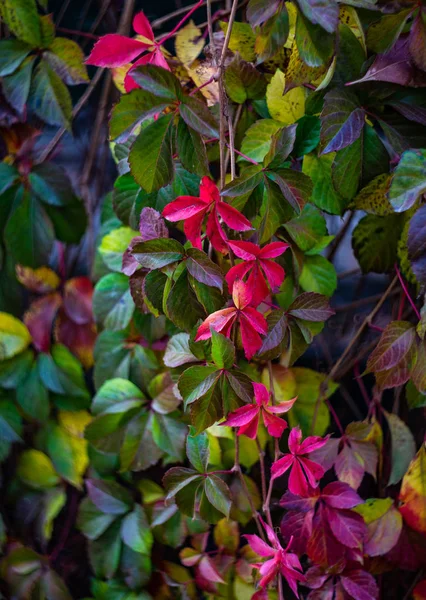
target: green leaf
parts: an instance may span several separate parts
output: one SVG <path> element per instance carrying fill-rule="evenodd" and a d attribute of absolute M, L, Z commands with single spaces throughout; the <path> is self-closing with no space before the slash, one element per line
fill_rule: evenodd
<path fill-rule="evenodd" d="M 412 410 L 418 408 L 423 408 L 426 404 L 426 394 L 419 391 L 418 390 L 413 382 L 409 381 L 405 389 L 407 402 L 409 409 Z M 423 387 L 426 392 L 426 386 Z"/>
<path fill-rule="evenodd" d="M 218 137 L 219 135 L 218 125 L 213 115 L 205 104 L 196 98 L 191 96 L 185 96 L 179 106 L 179 113 L 181 117 L 190 128 L 207 137 Z"/>
<path fill-rule="evenodd" d="M 32 47 L 39 47 L 41 43 L 41 35 L 39 17 L 36 5 L 35 0 L 2 0 L 2 18 L 9 29 L 18 39 L 28 43 Z"/>
<path fill-rule="evenodd" d="M 274 57 L 283 47 L 288 37 L 289 31 L 289 17 L 285 3 L 280 3 L 278 9 L 272 17 L 266 21 L 262 27 L 258 30 L 258 34 L 256 38 L 255 50 L 258 55 L 257 64 Z"/>
<path fill-rule="evenodd" d="M 81 502 L 79 506 L 79 510 L 77 518 L 77 526 L 89 540 L 94 540 L 100 537 L 108 528 L 116 518 L 116 515 L 103 513 L 95 506 L 87 495 Z"/>
<path fill-rule="evenodd" d="M 45 495 L 41 526 L 43 538 L 47 541 L 51 539 L 53 533 L 54 521 L 66 504 L 67 498 L 65 491 L 61 488 L 53 488 L 46 493 Z"/>
<path fill-rule="evenodd" d="M 261 165 L 253 165 L 244 170 L 242 174 L 224 187 L 220 194 L 224 197 L 237 197 L 252 191 L 263 181 L 263 171 Z"/>
<path fill-rule="evenodd" d="M 224 78 L 226 90 L 231 100 L 241 105 L 248 100 L 254 100 L 262 98 L 266 90 L 266 81 L 263 75 L 252 65 L 244 61 L 237 55 L 228 65 L 226 69 Z"/>
<path fill-rule="evenodd" d="M 412 207 L 416 201 L 418 197 L 426 191 L 426 150 L 407 150 L 402 156 L 393 176 L 388 195 L 389 200 L 396 212 L 402 212 Z"/>
<path fill-rule="evenodd" d="M 35 197 L 31 193 L 18 190 L 16 198 L 17 203 L 6 225 L 4 234 L 6 247 L 12 255 L 16 262 L 34 268 L 42 265 L 48 263 L 49 257 L 54 239 L 54 233 L 52 225 L 44 209 Z"/>
<path fill-rule="evenodd" d="M 332 166 L 332 180 L 334 188 L 339 195 L 346 199 L 352 199 L 358 190 L 359 182 L 362 170 L 362 162 L 363 140 L 362 135 L 350 145 L 336 153 Z"/>
<path fill-rule="evenodd" d="M 159 98 L 163 98 L 171 102 L 176 100 L 182 96 L 182 91 L 180 83 L 176 76 L 171 72 L 161 67 L 152 64 L 148 64 L 136 68 L 132 72 L 132 77 L 141 88 Z"/>
<path fill-rule="evenodd" d="M 24 443 L 21 438 L 22 432 L 22 419 L 14 403 L 8 400 L 0 400 L 0 462 L 6 458 L 9 453 L 10 447 L 13 443 Z"/>
<path fill-rule="evenodd" d="M 72 101 L 68 89 L 58 76 L 44 60 L 41 60 L 35 70 L 31 86 L 29 98 L 29 105 L 37 116 L 50 125 L 54 125 L 63 126 L 69 129 L 72 116 Z"/>
<path fill-rule="evenodd" d="M 292 152 L 296 137 L 296 132 L 297 126 L 296 124 L 283 128 L 273 135 L 271 147 L 265 158 L 264 163 L 268 168 L 270 170 L 276 170 L 283 166 L 290 153 Z"/>
<path fill-rule="evenodd" d="M 113 107 L 109 124 L 111 139 L 117 142 L 125 142 L 136 128 L 147 119 L 152 118 L 155 114 L 160 113 L 169 105 L 168 101 L 156 97 L 152 94 L 144 90 L 137 89 L 121 96 L 120 101 Z"/>
<path fill-rule="evenodd" d="M 195 366 L 187 368 L 181 376 L 180 376 L 178 384 L 179 390 L 185 402 L 185 406 L 193 402 L 201 397 L 215 385 L 220 376 L 220 372 L 218 371 L 216 366 Z"/>
<path fill-rule="evenodd" d="M 19 172 L 15 167 L 4 162 L 0 162 L 0 194 L 2 194 L 12 186 L 15 182 L 19 176 Z M 2 200 L 7 204 L 6 203 L 5 199 Z"/>
<path fill-rule="evenodd" d="M 258 162 L 262 162 L 270 149 L 272 141 L 272 137 L 282 128 L 282 124 L 278 121 L 271 119 L 260 119 L 248 128 L 244 136 L 241 147 L 241 152 L 250 158 Z M 238 160 L 242 160 L 241 156 Z"/>
<path fill-rule="evenodd" d="M 202 473 L 206 473 L 209 462 L 210 454 L 208 433 L 204 432 L 197 435 L 191 435 L 191 431 L 186 440 L 186 453 L 189 460 L 196 470 Z"/>
<path fill-rule="evenodd" d="M 44 58 L 65 84 L 70 85 L 74 85 L 84 83 L 88 83 L 89 79 L 84 61 L 84 55 L 80 47 L 77 43 L 70 39 L 62 37 L 56 37 L 49 47 L 49 51 L 44 53 Z"/>
<path fill-rule="evenodd" d="M 31 46 L 18 40 L 5 39 L 0 41 L 0 76 L 4 77 L 14 72 L 20 66 L 31 50 Z"/>
<path fill-rule="evenodd" d="M 51 460 L 41 451 L 33 449 L 23 451 L 19 458 L 16 472 L 18 477 L 27 485 L 38 490 L 44 490 L 53 487 L 59 483 L 59 478 L 55 471 Z"/>
<path fill-rule="evenodd" d="M 151 427 L 153 439 L 157 446 L 164 452 L 177 461 L 183 462 L 185 442 L 187 433 L 187 425 L 179 421 L 174 417 L 158 413 L 154 413 L 152 421 L 152 427 Z"/>
<path fill-rule="evenodd" d="M 76 199 L 71 183 L 66 172 L 62 167 L 52 164 L 45 163 L 35 166 L 32 170 L 28 178 L 34 193 L 46 204 L 60 207 L 74 203 Z"/>
<path fill-rule="evenodd" d="M 167 492 L 166 500 L 169 500 L 176 496 L 184 487 L 195 481 L 201 481 L 202 478 L 200 474 L 192 469 L 181 467 L 174 467 L 167 471 L 163 478 L 163 484 Z"/>
<path fill-rule="evenodd" d="M 53 21 L 52 14 L 47 14 L 45 15 L 39 15 L 40 28 L 41 32 L 41 44 L 43 48 L 49 47 L 54 41 L 56 33 L 55 27 L 55 23 Z"/>
<path fill-rule="evenodd" d="M 290 426 L 300 425 L 304 435 L 311 435 L 310 429 L 317 399 L 321 396 L 322 399 L 320 404 L 315 428 L 313 434 L 316 435 L 324 435 L 329 426 L 330 422 L 329 411 L 325 400 L 333 394 L 339 386 L 333 381 L 328 381 L 327 388 L 324 395 L 321 391 L 321 385 L 325 378 L 325 374 L 301 367 L 292 367 L 291 372 L 295 379 L 297 400 L 289 413 L 288 412 Z"/>
<path fill-rule="evenodd" d="M 232 503 L 229 489 L 225 482 L 218 476 L 213 474 L 205 478 L 204 489 L 206 496 L 211 504 L 220 512 L 229 518 L 229 515 Z"/>
<path fill-rule="evenodd" d="M 14 356 L 26 349 L 31 342 L 31 336 L 25 324 L 20 321 L 8 313 L 0 312 L 0 360 L 5 360 Z"/>
<path fill-rule="evenodd" d="M 139 225 L 139 210 L 137 206 L 138 199 L 140 196 L 141 188 L 134 180 L 130 173 L 126 173 L 126 174 L 119 176 L 114 183 L 114 189 L 112 193 L 112 200 L 114 212 L 123 223 L 135 229 L 137 229 Z M 127 97 L 127 95 L 122 97 Z"/>
<path fill-rule="evenodd" d="M 129 156 L 129 162 L 132 175 L 145 191 L 149 193 L 162 187 L 170 183 L 173 175 L 173 164 L 171 148 L 171 132 L 174 116 L 172 113 L 159 118 L 142 130 L 136 139 L 131 149 Z"/>
<path fill-rule="evenodd" d="M 319 67 L 325 64 L 331 59 L 334 48 L 334 36 L 328 34 L 320 27 L 311 23 L 300 13 L 298 13 L 296 24 L 295 38 L 300 57 L 309 67 Z"/>
<path fill-rule="evenodd" d="M 187 125 L 183 119 L 179 119 L 177 131 L 177 153 L 181 162 L 183 167 L 188 171 L 201 177 L 209 174 L 209 167 L 205 143 L 199 133 Z"/>
<path fill-rule="evenodd" d="M 132 249 L 132 253 L 135 259 L 141 264 L 143 268 L 153 270 L 162 268 L 177 261 L 182 260 L 184 253 L 184 248 L 179 242 L 173 239 L 165 238 L 158 238 L 136 244 Z"/>
<path fill-rule="evenodd" d="M 364 274 L 372 271 L 374 272 L 383 273 L 391 271 L 397 259 L 397 250 L 398 242 L 404 224 L 400 217 L 396 214 L 391 214 L 387 216 L 378 216 L 373 214 L 369 214 L 362 218 L 353 231 L 352 236 L 352 246 L 356 257 Z"/>
<path fill-rule="evenodd" d="M 321 209 L 332 214 L 341 214 L 346 205 L 346 201 L 334 189 L 332 178 L 332 165 L 335 155 L 332 153 L 318 156 L 313 153 L 304 156 L 302 172 L 310 177 L 313 183 L 311 202 Z"/>
<path fill-rule="evenodd" d="M 37 363 L 34 363 L 28 372 L 26 377 L 19 385 L 16 392 L 17 402 L 26 415 L 42 423 L 47 420 L 50 410 L 48 390 L 44 387 L 41 377 L 41 369 L 42 361 L 40 358 Z"/>
<path fill-rule="evenodd" d="M 311 152 L 318 146 L 320 139 L 320 129 L 321 123 L 318 117 L 310 115 L 305 115 L 297 121 L 296 139 L 293 150 L 293 155 L 297 157 L 301 157 Z"/>
<path fill-rule="evenodd" d="M 223 276 L 219 267 L 209 259 L 205 253 L 195 248 L 190 248 L 187 253 L 186 265 L 189 273 L 198 281 L 208 286 L 215 287 L 222 291 L 223 289 Z"/>
<path fill-rule="evenodd" d="M 153 543 L 153 538 L 143 507 L 136 505 L 133 511 L 125 516 L 121 525 L 121 536 L 124 543 L 137 553 L 150 554 Z"/>
<path fill-rule="evenodd" d="M 151 466 L 155 465 L 162 456 L 163 452 L 154 442 L 152 433 L 153 417 L 153 412 L 142 412 L 135 416 L 128 424 L 125 431 L 122 445 L 120 449 L 120 463 L 121 471 L 126 471 L 130 470 L 135 471 L 145 470 Z"/>
<path fill-rule="evenodd" d="M 134 304 L 130 293 L 128 279 L 124 274 L 114 273 L 103 276 L 100 281 L 96 284 L 93 296 L 93 311 L 96 320 L 106 328 L 115 331 L 125 329 L 131 320 L 134 310 Z"/>
<path fill-rule="evenodd" d="M 191 331 L 199 319 L 205 319 L 205 314 L 204 309 L 197 299 L 192 289 L 186 268 L 179 276 L 171 288 L 170 292 L 165 292 L 165 307 L 164 312 L 173 323 L 180 329 Z"/>
<path fill-rule="evenodd" d="M 278 68 L 267 86 L 266 97 L 267 107 L 272 118 L 276 119 L 284 125 L 289 125 L 294 123 L 305 114 L 305 105 L 306 93 L 304 87 L 295 87 L 286 92 L 285 91 L 286 82 L 284 73 Z"/>
<path fill-rule="evenodd" d="M 136 234 L 136 232 L 128 227 L 120 227 L 117 229 L 113 229 L 110 233 L 103 237 L 100 245 L 98 249 L 103 261 L 110 270 L 118 272 L 121 272 L 122 268 L 123 254 Z"/>
<path fill-rule="evenodd" d="M 267 177 L 276 183 L 284 197 L 293 209 L 298 213 L 301 211 L 310 198 L 312 193 L 312 183 L 309 177 L 303 173 L 290 169 L 282 168 L 273 172 L 267 171 Z M 282 224 L 289 219 L 285 218 L 280 224 Z"/>
<path fill-rule="evenodd" d="M 366 35 L 366 42 L 369 49 L 376 53 L 384 53 L 390 50 L 400 35 L 408 18 L 412 13 L 411 8 L 392 14 L 386 14 L 381 16 L 380 20 L 372 22 L 369 26 Z"/>
<path fill-rule="evenodd" d="M 412 433 L 409 427 L 395 414 L 384 411 L 390 429 L 392 450 L 392 467 L 387 486 L 398 484 L 406 473 L 410 464 L 416 453 L 416 444 Z"/>
<path fill-rule="evenodd" d="M 197 358 L 192 353 L 189 346 L 189 334 L 185 333 L 178 333 L 170 338 L 167 344 L 163 359 L 164 364 L 168 367 L 173 368 L 187 363 L 196 362 Z"/>
<path fill-rule="evenodd" d="M 86 484 L 89 498 L 98 509 L 104 513 L 114 515 L 120 515 L 125 514 L 130 510 L 133 505 L 133 500 L 129 491 L 114 481 L 97 479 L 87 479 Z"/>
<path fill-rule="evenodd" d="M 81 364 L 75 356 L 64 346 L 60 344 L 54 344 L 51 349 L 51 355 L 45 354 L 41 354 L 38 359 L 39 373 L 45 387 L 56 394 L 62 395 L 66 397 L 72 396 L 81 399 L 83 404 L 82 408 L 86 406 L 86 402 L 90 397 L 85 382 L 84 372 Z"/>
<path fill-rule="evenodd" d="M 88 220 L 85 208 L 83 202 L 78 198 L 74 198 L 73 202 L 62 207 L 58 207 L 50 205 L 45 205 L 45 209 L 52 222 L 57 239 L 66 243 L 75 244 L 79 243 L 86 230 Z"/>
<path fill-rule="evenodd" d="M 118 568 L 122 550 L 121 533 L 121 523 L 117 520 L 95 541 L 90 542 L 89 547 L 89 557 L 90 563 L 95 575 L 101 579 L 107 578 L 111 580 Z"/>
<path fill-rule="evenodd" d="M 229 369 L 235 364 L 235 348 L 231 340 L 212 329 L 211 331 L 212 335 L 212 359 L 218 369 Z"/>
<path fill-rule="evenodd" d="M 388 199 L 386 194 L 390 184 L 391 176 L 389 173 L 383 173 L 372 180 L 362 189 L 359 192 L 353 201 L 353 208 L 357 210 L 362 210 L 368 213 L 377 215 L 378 216 L 386 216 L 393 213 L 393 209 Z"/>
<path fill-rule="evenodd" d="M 307 292 L 314 292 L 331 297 L 337 286 L 337 276 L 334 266 L 327 259 L 319 255 L 317 256 L 305 256 L 299 282 L 302 288 Z"/>
<path fill-rule="evenodd" d="M 308 204 L 304 208 L 300 215 L 283 224 L 284 227 L 293 240 L 301 250 L 305 252 L 310 250 L 315 247 L 318 243 L 327 233 L 327 229 L 325 219 L 319 210 L 315 207 Z"/>

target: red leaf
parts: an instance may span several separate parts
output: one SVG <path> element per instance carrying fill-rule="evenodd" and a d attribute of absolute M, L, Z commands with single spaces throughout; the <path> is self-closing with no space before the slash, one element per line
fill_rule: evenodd
<path fill-rule="evenodd" d="M 313 531 L 307 545 L 307 553 L 310 559 L 316 563 L 325 567 L 328 567 L 337 564 L 344 556 L 344 546 L 338 542 L 331 532 L 328 523 L 327 518 L 324 514 L 324 508 L 320 505 L 314 516 L 312 525 Z"/>
<path fill-rule="evenodd" d="M 355 600 L 375 600 L 378 598 L 379 590 L 374 577 L 365 571 L 361 570 L 354 570 L 342 574 L 340 578 L 341 583 L 346 592 Z"/>
<path fill-rule="evenodd" d="M 80 361 L 86 369 L 93 367 L 93 351 L 97 335 L 97 330 L 94 322 L 78 324 L 71 320 L 61 307 L 56 320 L 54 335 L 56 341 L 66 346 Z"/>
<path fill-rule="evenodd" d="M 89 278 L 85 277 L 75 277 L 66 282 L 64 290 L 63 307 L 68 317 L 77 324 L 83 324 L 90 323 L 93 319 L 92 306 L 93 286 Z"/>
<path fill-rule="evenodd" d="M 123 66 L 138 57 L 142 52 L 150 47 L 149 44 L 117 34 L 107 34 L 99 39 L 86 61 L 86 64 L 110 68 Z"/>
<path fill-rule="evenodd" d="M 361 549 L 363 544 L 366 528 L 363 518 L 355 512 L 348 510 L 334 510 L 329 507 L 325 507 L 325 516 L 335 537 L 340 543 L 349 548 Z"/>
<path fill-rule="evenodd" d="M 48 352 L 50 349 L 53 324 L 58 310 L 62 303 L 59 293 L 55 292 L 39 299 L 33 302 L 24 316 L 23 320 L 31 334 L 34 347 L 41 352 Z"/>
<path fill-rule="evenodd" d="M 321 499 L 324 500 L 327 505 L 333 508 L 340 509 L 349 509 L 363 502 L 362 498 L 348 485 L 340 482 L 332 482 L 324 488 L 321 494 Z"/>
<path fill-rule="evenodd" d="M 154 36 L 152 28 L 147 18 L 144 13 L 144 11 L 141 11 L 135 15 L 133 21 L 133 28 L 135 32 L 153 41 L 154 43 Z"/>

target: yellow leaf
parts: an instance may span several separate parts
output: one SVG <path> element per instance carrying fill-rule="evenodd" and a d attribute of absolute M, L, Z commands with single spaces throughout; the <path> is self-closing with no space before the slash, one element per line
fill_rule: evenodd
<path fill-rule="evenodd" d="M 365 503 L 359 505 L 353 508 L 353 510 L 362 516 L 364 520 L 367 525 L 380 518 L 388 511 L 393 504 L 393 500 L 390 498 L 378 499 L 380 498 L 372 498 L 365 501 Z"/>
<path fill-rule="evenodd" d="M 287 87 L 293 86 L 291 87 L 299 86 L 306 83 L 312 83 L 322 77 L 326 71 L 326 66 L 316 67 L 310 67 L 301 60 L 297 46 L 297 44 L 293 44 L 289 62 L 285 74 L 285 79 Z"/>
<path fill-rule="evenodd" d="M 111 69 L 112 77 L 114 83 L 117 88 L 122 94 L 126 93 L 124 83 L 125 77 L 128 71 L 132 65 L 131 63 L 127 63 L 127 64 L 117 67 Z"/>
<path fill-rule="evenodd" d="M 277 402 L 282 402 L 287 401 L 295 397 L 296 393 L 296 380 L 291 370 L 283 366 L 274 364 L 272 367 L 275 398 Z M 270 385 L 269 372 L 268 368 L 265 368 L 262 373 L 261 378 L 261 382 L 270 390 Z"/>
<path fill-rule="evenodd" d="M 287 2 L 285 3 L 289 17 L 289 33 L 284 47 L 290 49 L 292 48 L 295 40 L 295 35 L 297 16 L 297 10 L 295 5 L 291 2 Z"/>
<path fill-rule="evenodd" d="M 61 426 L 72 436 L 79 438 L 84 438 L 84 431 L 86 427 L 92 420 L 92 416 L 88 412 L 84 410 L 78 411 L 67 411 L 63 410 L 58 412 L 58 421 Z"/>
<path fill-rule="evenodd" d="M 347 25 L 352 31 L 355 36 L 360 42 L 365 52 L 366 52 L 366 44 L 364 32 L 359 17 L 355 8 L 348 6 L 340 6 L 339 21 L 343 24 Z"/>
<path fill-rule="evenodd" d="M 41 451 L 35 449 L 31 449 L 23 452 L 20 456 L 18 461 L 17 472 L 18 477 L 27 485 L 36 489 L 46 489 L 55 486 L 60 480 L 49 457 Z"/>
<path fill-rule="evenodd" d="M 69 441 L 71 448 L 73 459 L 73 463 L 77 477 L 73 483 L 81 487 L 82 481 L 82 477 L 86 470 L 89 464 L 88 450 L 88 442 L 84 438 L 84 431 L 87 425 L 91 422 L 92 418 L 90 414 L 84 410 L 80 411 L 59 411 L 58 416 L 58 420 L 59 424 L 69 437 Z"/>
<path fill-rule="evenodd" d="M 45 294 L 57 289 L 60 283 L 60 279 L 56 273 L 51 269 L 44 266 L 34 269 L 17 264 L 16 267 L 16 276 L 19 282 L 28 289 L 37 293 Z"/>
<path fill-rule="evenodd" d="M 12 357 L 21 352 L 31 343 L 32 339 L 30 333 L 24 323 L 23 323 L 8 313 L 0 312 L 0 360 L 5 360 Z"/>
<path fill-rule="evenodd" d="M 400 510 L 406 523 L 414 530 L 426 535 L 426 446 L 424 443 L 417 454 L 411 462 L 407 472 L 403 478 L 399 499 L 401 503 Z"/>
<path fill-rule="evenodd" d="M 187 67 L 187 71 L 197 88 L 203 86 L 200 91 L 203 96 L 207 99 L 207 104 L 211 106 L 219 102 L 219 89 L 217 81 L 212 81 L 206 85 L 205 85 L 212 77 L 215 72 L 215 69 L 212 65 L 210 60 L 200 61 L 196 60 L 190 67 Z"/>
<path fill-rule="evenodd" d="M 233 52 L 238 52 L 245 61 L 250 62 L 254 62 L 256 58 L 255 46 L 256 36 L 251 27 L 248 23 L 233 22 L 233 25 L 229 45 L 229 49 Z M 226 36 L 228 24 L 224 22 L 219 22 L 220 26 Z"/>
<path fill-rule="evenodd" d="M 204 46 L 204 41 L 201 30 L 196 26 L 191 19 L 187 25 L 180 29 L 175 38 L 175 48 L 177 57 L 184 66 L 190 65 L 200 54 Z"/>
<path fill-rule="evenodd" d="M 281 70 L 277 70 L 267 87 L 266 96 L 267 104 L 269 112 L 272 118 L 277 120 L 285 125 L 289 125 L 294 123 L 305 114 L 305 104 L 306 90 L 301 87 L 296 87 L 284 94 L 285 84 L 285 75 Z"/>

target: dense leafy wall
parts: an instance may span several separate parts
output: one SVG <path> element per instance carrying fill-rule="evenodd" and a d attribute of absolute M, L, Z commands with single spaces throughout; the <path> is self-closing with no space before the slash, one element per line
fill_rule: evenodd
<path fill-rule="evenodd" d="M 177 12 L 172 31 L 157 38 L 146 15 L 124 1 L 116 32 L 99 37 L 87 59 L 74 39 L 61 36 L 44 0 L 0 0 L 1 153 L 0 174 L 0 458 L 2 465 L 0 513 L 1 589 L 4 598 L 62 600 L 91 594 L 95 600 L 190 598 L 306 598 L 310 600 L 373 600 L 379 598 L 425 598 L 426 470 L 425 427 L 426 363 L 424 298 L 426 221 L 426 19 L 422 2 L 249 0 L 216 6 L 202 0 Z M 101 128 L 111 77 L 119 96 L 109 116 L 110 149 L 118 174 L 113 190 L 103 199 L 99 228 L 93 203 L 87 200 L 88 169 L 78 186 L 55 160 L 54 149 L 100 78 L 105 77 L 95 129 Z M 382 274 L 387 286 L 329 369 L 319 370 L 305 358 L 316 337 L 333 346 L 342 340 L 321 337 L 336 318 L 333 307 L 338 280 L 332 257 L 349 231 L 360 272 Z M 88 272 L 72 267 L 72 252 L 84 242 L 89 249 Z M 60 128 L 46 147 L 39 144 L 40 134 L 47 125 Z M 90 84 L 73 108 L 69 86 Z M 337 235 L 329 235 L 330 215 L 345 217 Z M 349 395 L 341 380 L 348 371 L 356 387 Z M 94 161 L 100 137 L 95 135 L 89 161 Z M 90 81 L 85 64 L 98 67 Z"/>

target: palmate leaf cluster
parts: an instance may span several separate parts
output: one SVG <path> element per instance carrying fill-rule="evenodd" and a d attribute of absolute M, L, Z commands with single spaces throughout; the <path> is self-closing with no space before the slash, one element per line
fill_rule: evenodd
<path fill-rule="evenodd" d="M 298 579 L 302 599 L 378 599 L 377 576 L 387 583 L 399 568 L 398 592 L 403 597 L 415 579 L 414 598 L 424 598 L 426 474 L 423 432 L 413 425 L 426 406 L 425 286 L 426 244 L 426 17 L 423 5 L 376 1 L 250 0 L 235 16 L 216 19 L 214 41 L 193 20 L 186 20 L 172 38 L 156 41 L 146 15 L 137 13 L 133 22 L 136 38 L 110 33 L 86 61 L 110 70 L 119 95 L 109 114 L 109 143 L 118 173 L 113 189 L 103 198 L 93 264 L 73 265 L 76 247 L 94 241 L 94 215 L 87 215 L 76 182 L 39 148 L 38 137 L 45 124 L 72 130 L 72 101 L 68 87 L 89 82 L 82 50 L 72 39 L 58 35 L 45 1 L 0 0 L 0 17 L 10 36 L 0 40 L 0 119 L 3 159 L 0 165 L 0 448 L 2 500 L 0 510 L 1 593 L 20 600 L 117 599 L 217 598 L 256 599 L 290 597 Z M 402 298 L 392 320 L 374 332 L 375 342 L 350 370 L 353 381 L 363 366 L 373 389 L 358 388 L 367 401 L 349 398 L 361 419 L 345 412 L 342 426 L 333 407 L 345 397 L 338 368 L 320 369 L 309 348 L 333 320 L 338 277 L 332 259 L 341 240 L 335 222 L 348 222 L 353 254 L 362 273 L 395 278 L 385 297 L 399 284 Z M 223 424 L 232 412 L 234 424 L 255 402 L 253 383 L 266 385 L 275 409 L 287 401 L 286 421 L 292 434 L 273 439 L 266 421 L 256 420 L 254 436 Z M 304 576 L 273 572 L 269 580 L 253 566 L 278 552 L 301 564 Z M 85 580 L 78 586 L 66 564 L 87 563 Z M 271 464 L 280 462 L 286 475 L 272 479 Z M 253 286 L 266 291 L 260 302 L 252 306 Z M 267 533 L 270 545 L 267 550 L 256 536 Z M 295 487 L 301 467 L 304 489 Z M 228 276 L 237 267 L 243 279 Z M 266 252 L 263 263 L 252 250 Z"/>

